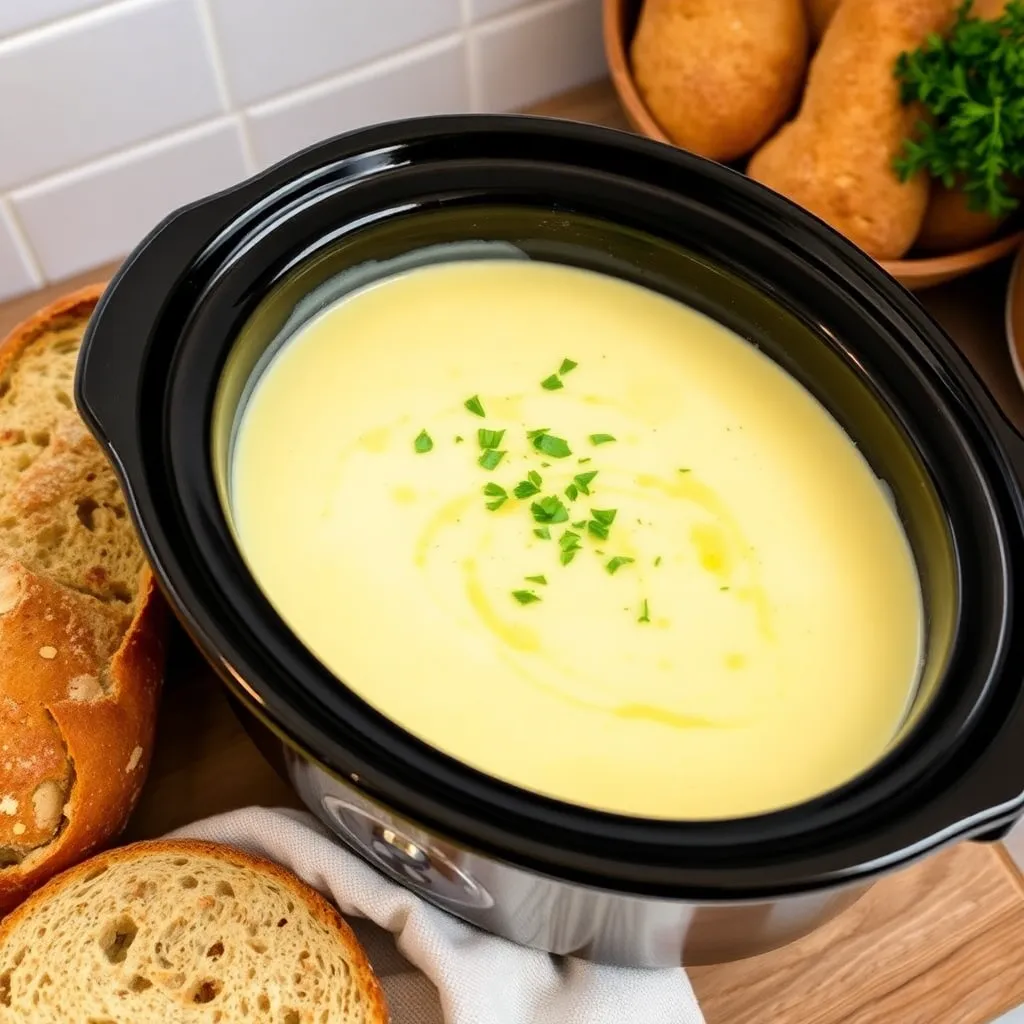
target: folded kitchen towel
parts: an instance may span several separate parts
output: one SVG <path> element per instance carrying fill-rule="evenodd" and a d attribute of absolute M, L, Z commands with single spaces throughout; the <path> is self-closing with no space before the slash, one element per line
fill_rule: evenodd
<path fill-rule="evenodd" d="M 335 901 L 348 917 L 367 919 L 351 921 L 385 988 L 394 1024 L 704 1024 L 687 975 L 682 969 L 644 970 L 595 965 L 573 957 L 557 957 L 523 947 L 481 931 L 445 913 L 392 882 L 337 843 L 314 817 L 297 811 L 248 808 L 204 820 L 172 833 L 174 837 L 202 839 L 227 844 L 280 863 Z"/>

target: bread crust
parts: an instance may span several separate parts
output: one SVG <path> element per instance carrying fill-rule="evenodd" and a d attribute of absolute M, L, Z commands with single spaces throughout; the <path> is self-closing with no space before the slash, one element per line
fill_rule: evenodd
<path fill-rule="evenodd" d="M 19 863 L 0 865 L 0 917 L 52 876 L 88 855 L 122 830 L 142 788 L 151 756 L 164 662 L 167 611 L 148 568 L 143 567 L 133 613 L 125 629 L 124 613 L 66 587 L 15 562 L 0 565 L 0 805 L 0 846 L 17 844 L 19 836 L 30 849 Z M 26 349 L 51 332 L 86 321 L 105 287 L 98 284 L 70 293 L 17 326 L 0 345 L 0 375 L 6 372 Z M 38 825 L 39 815 L 31 797 L 45 780 L 57 780 L 63 821 L 52 840 Z M 103 639 L 116 645 L 109 662 L 102 644 Z"/>
<path fill-rule="evenodd" d="M 0 922 L 0 950 L 23 923 L 30 921 L 37 908 L 80 879 L 101 867 L 121 863 L 135 863 L 152 854 L 166 854 L 212 858 L 259 873 L 281 885 L 319 922 L 333 933 L 343 949 L 367 1008 L 367 1024 L 388 1024 L 390 1017 L 382 988 L 356 936 L 338 911 L 322 894 L 276 863 L 225 845 L 191 839 L 166 839 L 143 841 L 103 852 L 51 879 Z"/>

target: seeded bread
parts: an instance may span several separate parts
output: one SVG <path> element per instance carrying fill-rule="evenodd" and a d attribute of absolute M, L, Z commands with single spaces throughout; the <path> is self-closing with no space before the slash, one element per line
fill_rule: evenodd
<path fill-rule="evenodd" d="M 71 394 L 83 330 L 103 288 L 96 285 L 67 296 L 17 327 L 0 345 L 0 916 L 52 875 L 78 861 L 121 830 L 140 791 L 149 762 L 163 662 L 164 609 L 147 569 L 117 482 L 104 454 L 78 417 Z"/>
<path fill-rule="evenodd" d="M 35 1024 L 65 1024 L 70 1021 L 110 1024 L 235 1024 L 387 1024 L 388 1015 L 381 987 L 349 926 L 321 895 L 278 866 L 221 845 L 185 840 L 142 842 L 97 856 L 51 881 L 0 924 L 0 1023 L 31 1021 Z"/>

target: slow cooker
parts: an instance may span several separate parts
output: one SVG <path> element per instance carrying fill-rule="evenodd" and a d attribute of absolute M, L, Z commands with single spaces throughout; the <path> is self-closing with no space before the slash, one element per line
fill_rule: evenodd
<path fill-rule="evenodd" d="M 646 967 L 718 961 L 764 951 L 801 935 L 850 904 L 872 880 L 960 839 L 997 839 L 1024 807 L 1024 631 L 1012 629 L 1024 559 L 1021 483 L 1024 447 L 956 348 L 919 305 L 873 262 L 812 216 L 736 172 L 659 144 L 597 127 L 524 117 L 461 116 L 420 119 L 368 128 L 315 146 L 240 185 L 171 214 L 130 256 L 104 295 L 84 341 L 76 387 L 78 406 L 119 473 L 153 569 L 184 626 L 234 694 L 283 744 L 290 778 L 304 801 L 352 850 L 426 899 L 483 929 L 553 953 Z M 611 274 L 682 300 L 751 340 L 812 392 L 844 427 L 892 493 L 918 564 L 927 621 L 926 653 L 914 705 L 883 758 L 844 786 L 800 806 L 735 821 L 657 821 L 602 813 L 535 795 L 470 769 L 407 734 L 354 695 L 298 642 L 256 586 L 233 540 L 221 498 L 238 406 L 280 333 L 324 306 L 338 275 L 481 253 L 494 246 L 514 246 L 518 254 Z"/>

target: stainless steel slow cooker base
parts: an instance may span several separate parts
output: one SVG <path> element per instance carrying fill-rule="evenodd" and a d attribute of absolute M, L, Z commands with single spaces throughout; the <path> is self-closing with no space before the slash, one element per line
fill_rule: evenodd
<path fill-rule="evenodd" d="M 848 908 L 870 888 L 869 883 L 790 896 L 774 901 L 724 905 L 687 903 L 676 900 L 638 898 L 604 890 L 559 882 L 438 840 L 409 821 L 363 798 L 356 789 L 329 775 L 285 746 L 284 756 L 288 777 L 305 804 L 345 845 L 371 865 L 432 904 L 488 932 L 520 944 L 557 955 L 571 955 L 601 963 L 647 968 L 719 963 L 757 955 L 796 940 Z"/>

